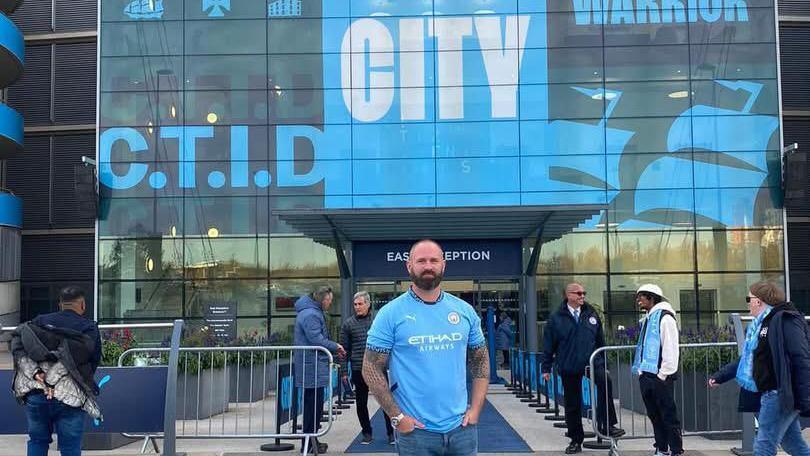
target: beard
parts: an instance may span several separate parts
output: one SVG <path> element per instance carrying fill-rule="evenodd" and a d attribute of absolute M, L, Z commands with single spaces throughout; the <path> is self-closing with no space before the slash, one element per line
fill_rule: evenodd
<path fill-rule="evenodd" d="M 434 272 L 432 276 L 426 276 L 426 273 L 423 273 L 419 276 L 409 271 L 410 278 L 416 287 L 426 291 L 430 291 L 438 287 L 441 282 L 443 278 L 443 271 L 438 271 Z"/>

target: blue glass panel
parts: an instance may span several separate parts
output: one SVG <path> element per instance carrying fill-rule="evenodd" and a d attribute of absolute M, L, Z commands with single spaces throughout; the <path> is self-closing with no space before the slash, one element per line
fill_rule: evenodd
<path fill-rule="evenodd" d="M 444 122 L 435 124 L 436 134 L 436 157 L 491 156 L 515 156 L 519 154 L 518 133 L 518 123 L 511 121 L 500 121 L 496 122 Z"/>
<path fill-rule="evenodd" d="M 357 196 L 352 197 L 353 208 L 386 208 L 397 207 L 401 208 L 410 207 L 436 207 L 436 196 L 432 194 L 404 194 L 400 195 L 379 195 Z"/>
<path fill-rule="evenodd" d="M 604 155 L 595 155 L 585 156 L 578 155 L 574 156 L 547 156 L 521 157 L 521 190 L 526 191 L 561 191 L 607 189 Z"/>
<path fill-rule="evenodd" d="M 352 158 L 356 160 L 364 159 L 417 158 L 432 158 L 435 139 L 435 127 L 433 123 L 410 123 L 408 124 L 359 124 L 352 126 L 353 144 L 353 151 Z"/>
<path fill-rule="evenodd" d="M 516 206 L 521 204 L 521 197 L 520 193 L 466 193 L 462 194 L 439 194 L 436 196 L 437 200 L 437 206 L 442 207 L 461 207 L 466 206 L 470 207 L 481 206 Z"/>
<path fill-rule="evenodd" d="M 436 170 L 437 192 L 441 193 L 484 192 L 513 192 L 520 191 L 519 161 L 517 157 L 508 158 L 475 158 L 439 159 L 436 163 Z"/>
<path fill-rule="evenodd" d="M 435 178 L 436 168 L 434 159 L 392 159 L 390 160 L 358 160 L 353 162 L 353 173 L 354 177 L 353 190 L 355 195 L 431 194 L 436 192 Z M 385 175 L 388 178 L 380 178 Z"/>

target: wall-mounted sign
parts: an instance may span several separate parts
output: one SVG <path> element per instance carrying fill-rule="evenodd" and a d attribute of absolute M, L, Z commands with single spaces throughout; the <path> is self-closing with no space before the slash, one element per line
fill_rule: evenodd
<path fill-rule="evenodd" d="M 446 262 L 445 278 L 513 277 L 521 275 L 522 255 L 520 240 L 447 240 L 439 242 L 443 249 Z M 408 277 L 405 263 L 408 259 L 412 241 L 395 241 L 393 242 L 354 242 L 352 256 L 354 276 L 361 278 L 399 278 L 404 279 Z"/>
<path fill-rule="evenodd" d="M 228 342 L 236 338 L 236 327 L 237 305 L 237 301 L 214 301 L 206 304 L 205 313 L 205 317 L 206 323 L 217 339 L 221 339 Z"/>

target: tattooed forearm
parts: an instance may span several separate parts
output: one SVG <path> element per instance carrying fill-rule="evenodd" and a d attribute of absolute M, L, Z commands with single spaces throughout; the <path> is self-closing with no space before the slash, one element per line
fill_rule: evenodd
<path fill-rule="evenodd" d="M 471 348 L 467 350 L 467 367 L 470 377 L 474 379 L 482 378 L 489 379 L 490 374 L 489 357 L 487 347 L 484 345 L 477 348 Z"/>
<path fill-rule="evenodd" d="M 390 390 L 386 373 L 388 368 L 389 354 L 366 349 L 364 356 L 362 371 L 362 375 L 370 390 L 374 395 L 382 408 L 390 416 L 396 416 L 401 413 L 400 409 L 396 403 Z"/>

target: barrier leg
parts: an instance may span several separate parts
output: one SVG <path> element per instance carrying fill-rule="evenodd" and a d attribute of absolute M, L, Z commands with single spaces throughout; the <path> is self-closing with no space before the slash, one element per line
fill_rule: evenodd
<path fill-rule="evenodd" d="M 553 414 L 545 416 L 544 419 L 548 421 L 565 421 L 565 417 L 559 413 L 560 411 L 558 399 L 557 388 L 557 379 L 556 370 L 552 368 L 551 377 L 551 382 L 550 382 L 552 390 L 554 393 L 554 399 Z"/>
<path fill-rule="evenodd" d="M 753 455 L 753 442 L 755 437 L 754 420 L 752 413 L 743 413 L 742 422 L 743 426 L 742 433 L 742 448 L 732 448 L 731 452 L 738 456 L 749 456 Z"/>

